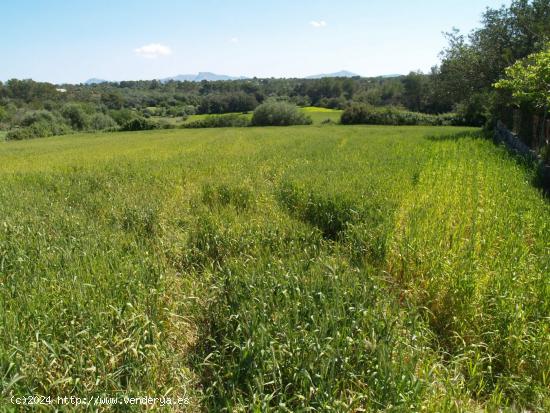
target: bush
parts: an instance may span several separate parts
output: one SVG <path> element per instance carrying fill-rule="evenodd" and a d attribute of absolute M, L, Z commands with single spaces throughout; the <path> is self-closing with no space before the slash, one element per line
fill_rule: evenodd
<path fill-rule="evenodd" d="M 346 105 L 347 102 L 345 98 L 341 97 L 335 98 L 323 98 L 319 101 L 318 105 L 321 107 L 332 109 L 343 109 Z"/>
<path fill-rule="evenodd" d="M 192 105 L 185 105 L 183 108 L 181 113 L 179 114 L 182 116 L 187 115 L 187 116 L 196 114 L 196 107 Z"/>
<path fill-rule="evenodd" d="M 365 104 L 358 103 L 354 103 L 345 109 L 341 116 L 341 124 L 357 124 L 368 123 L 373 111 L 373 107 L 369 105 Z"/>
<path fill-rule="evenodd" d="M 21 140 L 45 137 L 57 135 L 61 135 L 71 133 L 72 129 L 67 125 L 62 122 L 59 122 L 54 119 L 50 121 L 46 120 L 41 120 L 32 124 L 32 125 L 22 128 L 14 129 L 9 131 L 6 136 L 6 140 Z"/>
<path fill-rule="evenodd" d="M 341 119 L 341 124 L 361 124 L 384 125 L 426 125 L 430 126 L 453 125 L 458 125 L 464 123 L 453 113 L 448 114 L 434 115 L 408 111 L 392 107 L 377 108 L 367 104 L 355 103 L 346 108 L 342 114 Z"/>
<path fill-rule="evenodd" d="M 211 115 L 201 119 L 181 125 L 186 128 L 205 128 L 228 127 L 243 127 L 249 125 L 249 121 L 246 116 L 238 114 L 227 114 L 223 115 Z"/>
<path fill-rule="evenodd" d="M 286 102 L 269 101 L 258 106 L 254 111 L 251 124 L 255 126 L 277 126 L 300 125 L 307 125 L 312 123 L 311 118 L 300 111 L 296 105 Z"/>
<path fill-rule="evenodd" d="M 46 110 L 34 110 L 30 111 L 22 112 L 15 123 L 19 127 L 11 129 L 6 136 L 6 140 L 20 140 L 44 137 L 50 136 L 67 134 L 72 132 L 71 128 L 60 115 L 59 113 Z"/>
<path fill-rule="evenodd" d="M 118 127 L 117 123 L 108 115 L 101 113 L 95 113 L 90 119 L 89 123 L 92 130 L 102 131 L 103 130 L 116 130 Z"/>
<path fill-rule="evenodd" d="M 158 128 L 160 126 L 156 123 L 148 120 L 142 117 L 137 117 L 126 122 L 121 128 L 122 131 L 133 131 L 150 130 Z"/>
<path fill-rule="evenodd" d="M 108 112 L 109 116 L 115 120 L 119 126 L 123 126 L 130 121 L 138 117 L 139 117 L 137 113 L 136 112 L 129 109 L 121 109 L 119 110 L 111 110 Z"/>
<path fill-rule="evenodd" d="M 19 122 L 21 126 L 26 127 L 30 126 L 35 123 L 42 121 L 50 122 L 54 121 L 54 115 L 50 111 L 44 110 L 39 110 L 35 111 L 30 111 L 25 113 Z"/>
<path fill-rule="evenodd" d="M 476 93 L 471 95 L 468 99 L 456 106 L 455 111 L 460 118 L 463 119 L 464 124 L 475 126 L 482 126 L 490 119 L 489 110 L 491 99 L 490 94 L 484 93 Z"/>
<path fill-rule="evenodd" d="M 76 104 L 71 104 L 64 106 L 61 112 L 63 116 L 74 130 L 86 130 L 89 126 L 89 118 L 87 114 L 81 106 Z"/>
<path fill-rule="evenodd" d="M 68 125 L 64 123 L 59 121 L 54 118 L 52 121 L 41 121 L 34 124 L 30 127 L 38 137 L 62 135 L 74 132 Z"/>
<path fill-rule="evenodd" d="M 167 119 L 162 118 L 157 120 L 156 121 L 156 128 L 161 129 L 174 129 L 177 127 L 176 124 L 175 124 L 171 122 Z"/>
<path fill-rule="evenodd" d="M 5 139 L 8 140 L 22 140 L 31 139 L 35 137 L 32 133 L 31 134 L 30 128 L 17 128 L 19 129 L 14 129 L 7 132 Z"/>

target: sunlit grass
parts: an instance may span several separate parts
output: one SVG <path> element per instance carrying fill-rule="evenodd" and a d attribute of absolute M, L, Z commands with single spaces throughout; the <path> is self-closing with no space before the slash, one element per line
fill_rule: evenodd
<path fill-rule="evenodd" d="M 329 120 L 333 123 L 339 123 L 340 118 L 342 111 L 340 110 L 330 109 L 318 107 L 304 107 L 299 109 L 304 112 L 313 119 L 313 124 L 321 124 Z M 152 116 L 151 119 L 177 127 L 181 127 L 182 125 L 202 120 L 212 116 L 221 116 L 219 115 L 203 114 L 189 115 L 184 121 L 182 117 L 156 116 Z M 236 113 L 250 121 L 252 117 L 252 112 L 246 113 Z"/>
<path fill-rule="evenodd" d="M 320 411 L 467 411 L 504 409 L 542 411 L 549 409 L 550 205 L 530 184 L 532 172 L 488 141 L 479 138 L 477 130 L 465 128 L 341 126 L 324 125 L 277 128 L 230 128 L 77 135 L 0 144 L 0 373 L 3 395 L 189 395 L 195 411 L 303 411 L 308 408 Z"/>
<path fill-rule="evenodd" d="M 335 123 L 339 123 L 342 112 L 342 110 L 331 109 L 319 107 L 304 107 L 300 109 L 312 118 L 314 124 L 320 124 L 329 120 Z"/>

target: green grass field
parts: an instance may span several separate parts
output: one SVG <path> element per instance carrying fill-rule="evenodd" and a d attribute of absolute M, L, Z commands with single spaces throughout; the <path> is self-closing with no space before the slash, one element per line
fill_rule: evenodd
<path fill-rule="evenodd" d="M 339 123 L 341 115 L 343 111 L 341 110 L 330 109 L 318 107 L 304 107 L 300 109 L 305 113 L 312 118 L 314 124 L 320 124 L 325 121 L 329 120 L 334 123 Z"/>
<path fill-rule="evenodd" d="M 329 109 L 318 107 L 304 107 L 300 109 L 313 119 L 313 124 L 319 124 L 329 119 L 334 123 L 339 123 L 340 118 L 342 111 L 340 110 Z M 166 122 L 172 125 L 178 126 L 207 118 L 211 116 L 215 116 L 217 115 L 200 114 L 189 116 L 184 122 L 181 117 L 165 117 L 155 116 L 151 118 L 159 121 Z M 242 114 L 242 116 L 250 120 L 252 117 L 252 112 L 246 114 Z"/>
<path fill-rule="evenodd" d="M 64 396 L 187 396 L 191 402 L 179 411 L 498 411 L 550 411 L 550 283 L 550 205 L 530 183 L 534 173 L 473 129 L 444 127 L 313 126 L 177 130 L 75 135 L 0 144 L 0 345 L 1 411 L 10 411 L 10 396 Z M 141 406 L 127 407 L 127 411 L 143 411 Z"/>

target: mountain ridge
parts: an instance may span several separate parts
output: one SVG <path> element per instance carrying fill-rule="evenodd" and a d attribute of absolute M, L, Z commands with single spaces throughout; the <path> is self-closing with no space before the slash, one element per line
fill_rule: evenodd
<path fill-rule="evenodd" d="M 199 82 L 203 80 L 211 81 L 228 80 L 238 80 L 247 79 L 247 77 L 241 76 L 233 76 L 222 74 L 218 74 L 211 72 L 200 72 L 197 74 L 182 74 L 171 77 L 160 79 L 161 82 L 176 81 L 190 81 Z"/>
<path fill-rule="evenodd" d="M 361 75 L 345 70 L 341 70 L 341 71 L 330 73 L 325 73 L 307 76 L 306 75 L 305 79 L 318 79 L 330 77 L 354 77 L 359 76 Z"/>
<path fill-rule="evenodd" d="M 242 80 L 251 79 L 251 77 L 243 76 L 233 76 L 222 74 L 218 74 L 211 72 L 199 72 L 196 74 L 181 74 L 169 77 L 156 79 L 163 83 L 171 81 L 184 81 L 199 82 L 204 80 L 209 81 L 219 81 Z M 341 70 L 341 71 L 330 73 L 324 73 L 306 76 L 299 78 L 306 79 L 318 79 L 334 77 L 362 77 L 361 75 L 347 70 Z M 112 81 L 97 78 L 90 78 L 83 83 L 89 85 L 99 84 Z M 371 77 L 390 78 L 403 76 L 400 74 L 386 74 L 388 75 L 370 76 Z"/>

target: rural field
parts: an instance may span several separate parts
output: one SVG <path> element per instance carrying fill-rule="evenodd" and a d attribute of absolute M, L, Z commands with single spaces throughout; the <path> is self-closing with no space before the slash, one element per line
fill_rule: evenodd
<path fill-rule="evenodd" d="M 325 118 L 340 118 L 338 110 L 325 113 L 315 112 L 313 126 L 182 129 L 70 135 L 0 143 L 0 348 L 1 412 L 17 411 L 11 396 L 175 396 L 188 398 L 186 405 L 157 407 L 162 411 L 269 411 L 296 412 L 397 411 L 401 412 L 550 411 L 550 204 L 532 184 L 534 170 L 482 136 L 480 129 L 463 127 L 320 125 Z M 115 411 L 143 411 L 143 406 L 126 405 Z M 113 411 L 111 406 L 87 407 L 88 411 Z"/>
<path fill-rule="evenodd" d="M 304 107 L 299 110 L 308 116 L 312 119 L 312 123 L 316 125 L 324 123 L 339 123 L 342 112 L 342 110 L 330 109 L 318 107 Z M 172 117 L 153 116 L 152 118 L 158 121 L 165 122 L 169 125 L 175 126 L 175 127 L 210 118 L 219 116 L 221 115 L 201 114 L 196 115 L 190 115 L 184 120 Z M 248 121 L 252 118 L 252 113 L 237 114 Z M 1 131 L 0 133 L 0 139 L 2 138 Z"/>

